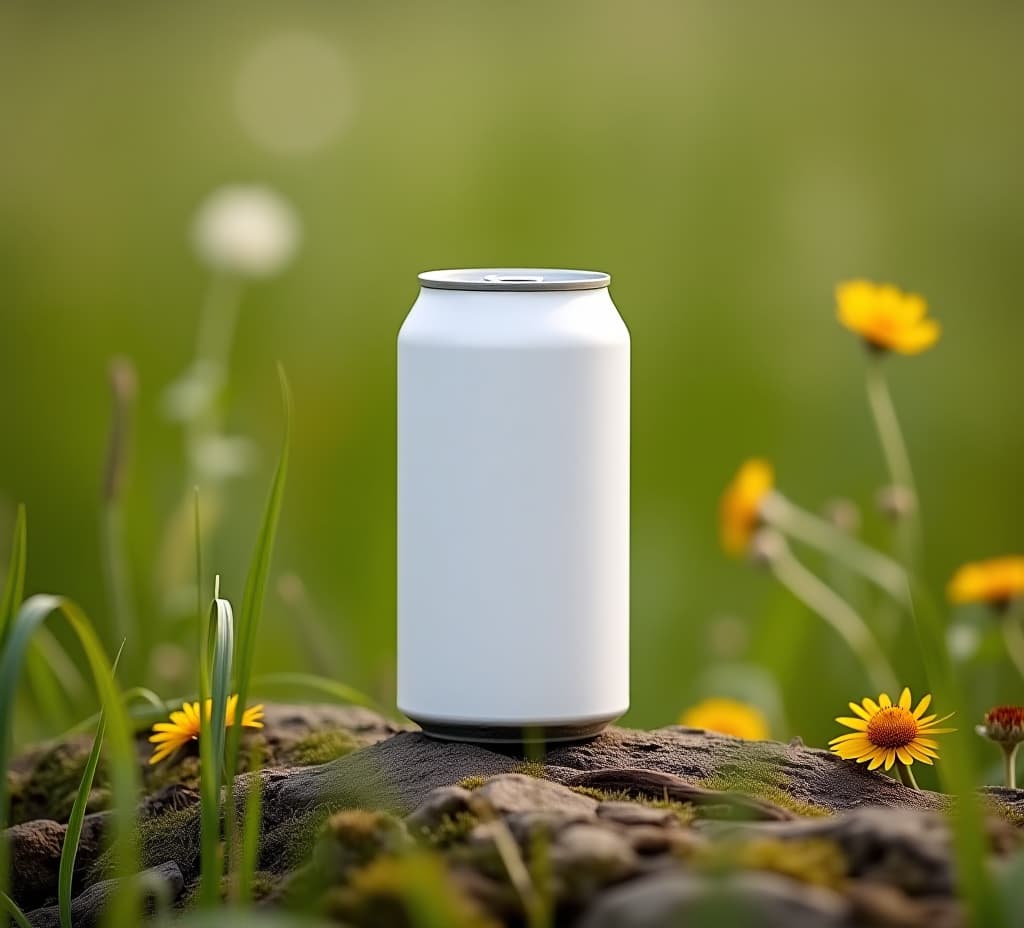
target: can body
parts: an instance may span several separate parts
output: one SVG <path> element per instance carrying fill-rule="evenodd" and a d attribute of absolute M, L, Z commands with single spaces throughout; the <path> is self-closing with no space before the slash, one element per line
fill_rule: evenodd
<path fill-rule="evenodd" d="M 401 710 L 434 736 L 476 741 L 518 741 L 538 734 L 548 740 L 583 738 L 596 733 L 628 708 L 629 634 L 629 334 L 609 296 L 605 274 L 602 286 L 563 290 L 557 286 L 576 271 L 445 272 L 467 287 L 435 287 L 429 273 L 398 338 L 398 703 Z M 491 286 L 472 289 L 478 276 Z"/>

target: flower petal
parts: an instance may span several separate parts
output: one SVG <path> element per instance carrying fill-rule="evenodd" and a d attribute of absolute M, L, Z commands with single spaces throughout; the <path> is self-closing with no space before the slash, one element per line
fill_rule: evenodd
<path fill-rule="evenodd" d="M 829 745 L 855 740 L 867 740 L 864 732 L 850 732 L 837 736 L 829 741 Z"/>
<path fill-rule="evenodd" d="M 188 735 L 177 731 L 169 732 L 158 732 L 149 736 L 148 741 L 154 743 L 173 741 L 184 743 L 188 739 Z"/>
<path fill-rule="evenodd" d="M 864 698 L 863 703 L 864 707 L 870 715 L 874 715 L 881 711 L 881 707 L 873 700 L 869 698 Z"/>
<path fill-rule="evenodd" d="M 920 720 L 924 712 L 930 704 L 932 698 L 930 694 L 926 694 L 922 698 L 913 712 L 914 717 Z"/>
<path fill-rule="evenodd" d="M 941 327 L 934 319 L 925 319 L 912 326 L 893 334 L 891 338 L 890 347 L 901 354 L 912 355 L 925 351 L 937 342 L 941 334 Z"/>
<path fill-rule="evenodd" d="M 880 693 L 878 702 L 881 708 L 888 708 L 892 707 L 892 702 L 889 696 L 885 693 Z"/>
<path fill-rule="evenodd" d="M 837 717 L 835 721 L 857 731 L 866 731 L 868 723 L 864 720 L 860 718 L 848 717 Z"/>
<path fill-rule="evenodd" d="M 923 751 L 915 746 L 914 744 L 910 744 L 906 749 L 914 759 L 928 765 L 932 765 L 932 759 Z"/>
<path fill-rule="evenodd" d="M 896 760 L 896 749 L 888 749 L 886 753 L 884 770 L 888 771 L 893 766 Z"/>
<path fill-rule="evenodd" d="M 852 711 L 861 718 L 867 721 L 870 717 L 869 713 L 860 705 L 850 701 L 849 706 Z"/>
<path fill-rule="evenodd" d="M 912 701 L 911 692 L 909 687 L 905 687 L 900 696 L 898 705 L 901 708 L 908 711 L 911 709 Z"/>
<path fill-rule="evenodd" d="M 899 762 L 909 767 L 913 763 L 914 759 L 911 753 L 904 747 L 898 747 L 896 750 L 896 755 Z"/>

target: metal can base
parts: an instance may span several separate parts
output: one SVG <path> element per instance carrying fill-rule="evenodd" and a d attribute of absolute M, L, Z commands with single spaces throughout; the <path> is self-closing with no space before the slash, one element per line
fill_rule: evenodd
<path fill-rule="evenodd" d="M 479 744 L 508 746 L 555 743 L 561 744 L 591 740 L 601 734 L 609 724 L 618 718 L 617 714 L 602 718 L 585 720 L 579 723 L 494 724 L 490 723 L 439 721 L 410 715 L 409 718 L 421 727 L 423 733 L 434 739 Z"/>

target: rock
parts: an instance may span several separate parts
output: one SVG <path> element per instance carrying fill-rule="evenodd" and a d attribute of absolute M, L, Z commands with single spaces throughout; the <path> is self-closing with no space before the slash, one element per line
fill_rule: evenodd
<path fill-rule="evenodd" d="M 169 909 L 181 896 L 185 884 L 180 870 L 175 863 L 170 862 L 142 872 L 144 913 L 151 914 L 156 911 Z M 71 908 L 72 922 L 75 928 L 92 928 L 100 923 L 105 907 L 119 884 L 120 880 L 109 880 L 92 885 L 73 900 Z M 30 913 L 27 920 L 36 928 L 59 928 L 60 922 L 58 906 L 49 906 Z"/>
<path fill-rule="evenodd" d="M 772 742 L 746 742 L 674 727 L 650 732 L 611 729 L 589 743 L 554 747 L 546 754 L 546 780 L 566 784 L 594 783 L 596 773 L 604 774 L 604 782 L 634 783 L 636 794 L 662 798 L 665 784 L 691 788 L 684 801 L 701 801 L 725 807 L 746 801 L 742 812 L 762 818 L 791 819 L 802 814 L 825 814 L 867 805 L 937 809 L 949 804 L 942 794 L 911 790 L 889 776 L 843 761 L 831 752 Z M 374 803 L 403 815 L 412 812 L 434 788 L 455 784 L 466 778 L 514 773 L 522 760 L 481 746 L 433 740 L 419 733 L 402 732 L 369 748 L 320 767 L 311 767 L 275 784 L 267 800 L 285 807 L 306 807 L 317 798 L 342 805 Z M 1024 810 L 1024 791 L 1015 791 L 1012 796 L 994 796 L 1006 808 Z"/>
<path fill-rule="evenodd" d="M 546 755 L 549 767 L 580 771 L 640 769 L 676 776 L 685 782 L 719 790 L 741 792 L 777 805 L 785 802 L 811 810 L 840 811 L 868 803 L 893 807 L 938 808 L 946 803 L 940 795 L 908 789 L 893 778 L 844 761 L 831 752 L 791 744 L 747 741 L 677 726 L 650 731 L 611 729 L 590 743 L 555 748 Z M 556 769 L 548 772 L 553 779 L 564 781 L 574 776 Z"/>
<path fill-rule="evenodd" d="M 689 828 L 642 825 L 633 825 L 624 829 L 624 835 L 636 853 L 646 857 L 666 854 L 682 858 L 689 856 L 696 850 L 707 845 L 707 838 L 699 832 Z"/>
<path fill-rule="evenodd" d="M 759 928 L 850 928 L 850 907 L 837 893 L 818 887 L 808 886 L 768 873 L 741 873 L 728 876 L 706 876 L 678 870 L 640 878 L 602 893 L 579 921 L 579 928 L 674 928 L 684 925 L 747 925 Z"/>
<path fill-rule="evenodd" d="M 601 887 L 624 880 L 635 873 L 638 867 L 637 857 L 629 843 L 614 830 L 598 824 L 577 823 L 567 826 L 558 833 L 550 850 L 550 863 L 556 879 L 560 885 L 557 892 L 560 899 L 583 901 L 589 898 Z"/>
<path fill-rule="evenodd" d="M 468 811 L 473 793 L 459 786 L 449 786 L 433 790 L 406 820 L 409 827 L 416 831 L 430 830 L 439 826 L 446 817 L 451 817 Z"/>
<path fill-rule="evenodd" d="M 829 818 L 769 826 L 759 825 L 732 826 L 722 830 L 733 834 L 769 835 L 774 841 L 826 840 L 836 845 L 845 857 L 848 876 L 894 886 L 909 896 L 947 896 L 952 894 L 954 886 L 950 849 L 951 838 L 947 822 L 937 814 L 908 809 L 896 814 L 880 808 L 866 808 Z"/>
<path fill-rule="evenodd" d="M 510 813 L 503 817 L 513 835 L 521 846 L 527 849 L 532 841 L 539 836 L 543 836 L 549 841 L 562 830 L 574 824 L 594 822 L 595 818 L 591 810 L 562 811 L 552 811 L 532 810 L 524 812 Z"/>
<path fill-rule="evenodd" d="M 960 918 L 954 894 L 948 829 L 938 813 L 951 805 L 943 794 L 912 791 L 890 777 L 798 743 L 747 742 L 676 727 L 649 732 L 611 729 L 587 744 L 552 746 L 543 764 L 526 764 L 514 751 L 432 740 L 359 709 L 340 715 L 320 707 L 268 707 L 266 741 L 273 758 L 291 760 L 235 779 L 235 798 L 240 812 L 249 789 L 260 788 L 262 813 L 258 866 L 275 899 L 321 891 L 333 898 L 334 911 L 366 914 L 391 905 L 396 881 L 413 875 L 430 887 L 442 872 L 493 916 L 522 922 L 522 894 L 509 879 L 509 834 L 526 870 L 545 857 L 559 903 L 557 923 L 583 916 L 585 928 L 616 924 L 657 926 L 712 910 L 715 924 L 729 924 L 737 904 L 755 913 L 755 926 L 865 924 L 943 928 Z M 159 783 L 150 782 L 139 806 L 142 866 L 174 868 L 186 893 L 194 890 L 199 868 L 199 819 L 196 792 L 174 776 L 198 769 L 183 762 Z M 13 828 L 3 836 L 12 846 L 14 896 L 26 910 L 53 903 L 64 825 L 40 819 Z M 1024 791 L 992 788 L 984 792 L 1001 816 L 990 829 L 991 851 L 1007 855 L 1023 843 L 1012 823 L 1024 817 Z M 87 816 L 75 886 L 93 880 L 86 902 L 104 875 L 97 863 L 107 813 Z M 827 850 L 828 873 L 839 878 L 821 879 L 813 849 Z M 327 763 L 295 767 L 290 761 L 334 754 L 349 751 Z M 17 762 L 16 779 L 23 784 L 33 765 Z M 356 876 L 367 870 L 390 889 Z M 405 854 L 414 840 L 429 853 Z M 505 857 L 497 853 L 494 835 L 501 835 Z M 329 728 L 344 717 L 351 730 Z M 422 868 L 408 857 L 434 860 Z"/>
<path fill-rule="evenodd" d="M 606 801 L 599 804 L 596 811 L 599 818 L 605 819 L 629 826 L 641 825 L 668 826 L 677 824 L 678 820 L 675 814 L 671 810 L 648 807 L 638 803 L 621 801 Z"/>
<path fill-rule="evenodd" d="M 488 804 L 493 811 L 502 814 L 536 811 L 557 812 L 591 817 L 595 814 L 598 803 L 592 798 L 574 792 L 564 786 L 542 779 L 521 774 L 507 774 L 491 778 L 475 792 L 475 798 Z"/>
<path fill-rule="evenodd" d="M 853 909 L 852 920 L 855 925 L 881 925 L 887 928 L 961 928 L 965 923 L 963 908 L 956 899 L 936 897 L 910 898 L 892 886 L 868 881 L 860 882 L 851 881 L 844 892 Z"/>
<path fill-rule="evenodd" d="M 2 837 L 9 842 L 9 854 L 11 865 L 10 893 L 23 909 L 36 908 L 56 898 L 60 859 L 66 826 L 57 822 L 43 819 L 16 825 L 4 832 Z M 75 869 L 76 879 L 88 870 L 98 858 L 102 850 L 102 836 L 106 821 L 106 813 L 98 813 L 84 817 Z"/>
<path fill-rule="evenodd" d="M 265 705 L 264 729 L 244 735 L 248 746 L 259 744 L 266 766 L 298 766 L 324 763 L 344 754 L 380 741 L 408 728 L 364 707 L 326 704 L 296 705 L 270 703 Z M 37 744 L 19 754 L 10 765 L 9 778 L 12 789 L 11 823 L 47 818 L 63 823 L 70 812 L 92 743 L 92 733 L 80 733 L 61 741 Z M 147 792 L 154 792 L 166 784 L 194 786 L 198 770 L 197 747 L 189 745 L 168 760 L 154 766 L 147 763 L 154 747 L 148 740 L 150 729 L 146 727 L 137 732 L 135 744 L 140 776 Z M 110 797 L 105 787 L 107 773 L 101 763 L 96 776 L 96 787 L 88 811 L 99 811 Z M 248 762 L 248 752 L 243 748 L 241 762 Z"/>

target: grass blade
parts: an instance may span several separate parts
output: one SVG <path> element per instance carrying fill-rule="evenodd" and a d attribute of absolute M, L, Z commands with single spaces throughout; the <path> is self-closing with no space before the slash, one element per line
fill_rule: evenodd
<path fill-rule="evenodd" d="M 0 909 L 5 911 L 19 928 L 34 928 L 31 924 L 24 913 L 14 900 L 4 892 L 0 890 Z"/>
<path fill-rule="evenodd" d="M 239 627 L 235 689 L 237 696 L 237 722 L 227 735 L 225 829 L 229 861 L 233 857 L 231 849 L 236 840 L 235 805 L 233 794 L 233 781 L 237 766 L 242 730 L 241 719 L 247 703 L 258 629 L 261 618 L 271 558 L 279 520 L 288 467 L 291 427 L 291 392 L 283 367 L 278 366 L 284 414 L 284 434 L 280 456 L 247 577 L 243 597 Z"/>
<path fill-rule="evenodd" d="M 201 654 L 205 641 L 203 623 L 204 607 L 202 557 L 202 533 L 199 489 L 197 485 L 194 489 L 193 505 L 196 569 L 196 583 L 197 605 L 196 618 L 200 636 L 199 649 Z M 200 675 L 200 692 L 205 688 L 207 692 L 210 686 L 209 673 L 209 667 L 205 660 L 201 660 L 199 669 Z"/>
<path fill-rule="evenodd" d="M 0 661 L 0 771 L 7 770 L 12 749 L 11 734 L 18 683 L 28 647 L 35 633 L 52 614 L 61 613 L 72 628 L 85 654 L 106 719 L 106 728 L 111 754 L 111 782 L 113 801 L 112 832 L 115 869 L 120 874 L 134 874 L 138 869 L 134 830 L 138 775 L 134 741 L 112 671 L 97 634 L 85 613 L 71 600 L 51 595 L 34 595 L 23 604 L 10 625 Z M 108 913 L 113 924 L 127 924 L 133 922 L 134 890 L 130 881 L 124 881 L 123 888 L 116 893 Z M 9 814 L 8 778 L 0 776 L 0 832 L 6 826 Z M 0 841 L 0 891 L 6 887 L 8 879 L 8 845 Z"/>
<path fill-rule="evenodd" d="M 262 780 L 259 774 L 261 763 L 261 755 L 258 748 L 254 747 L 251 753 L 249 768 L 251 774 L 247 781 L 242 832 L 242 844 L 237 883 L 238 889 L 238 901 L 243 905 L 249 905 L 252 900 L 254 876 L 257 868 L 262 812 Z"/>
<path fill-rule="evenodd" d="M 951 746 L 939 766 L 939 777 L 945 791 L 956 798 L 956 809 L 952 816 L 953 843 L 957 866 L 958 885 L 973 919 L 972 924 L 995 927 L 1007 923 L 986 862 L 988 840 L 986 834 L 982 801 L 976 790 L 977 778 L 974 763 L 974 738 L 969 701 L 949 658 L 942 621 L 937 607 L 924 585 L 914 580 L 911 586 L 911 613 L 932 693 L 941 694 L 943 704 L 955 712 L 955 730 L 948 736 Z"/>
<path fill-rule="evenodd" d="M 333 701 L 345 704 L 354 704 L 381 711 L 380 705 L 371 697 L 348 685 L 332 679 L 313 674 L 297 672 L 275 672 L 256 676 L 252 680 L 252 689 L 259 690 L 279 688 L 308 690 L 328 697 Z"/>
<path fill-rule="evenodd" d="M 92 747 L 87 760 L 66 828 L 60 859 L 58 882 L 58 903 L 61 928 L 72 928 L 71 908 L 74 867 L 85 814 L 100 756 L 105 730 L 105 716 L 101 709 Z M 113 663 L 112 674 L 116 673 L 123 649 L 123 643 Z"/>
<path fill-rule="evenodd" d="M 201 807 L 200 906 L 215 906 L 220 900 L 220 883 L 223 870 L 219 847 L 221 832 L 220 792 L 225 770 L 226 721 L 227 703 L 230 696 L 234 645 L 234 623 L 232 607 L 227 600 L 216 598 L 211 605 L 207 637 L 201 663 L 210 667 L 209 678 L 201 674 L 200 685 L 200 791 Z M 212 705 L 209 719 L 205 716 L 208 702 Z M 241 721 L 241 711 L 236 708 L 236 723 Z M 207 693 L 207 678 L 212 691 Z"/>
<path fill-rule="evenodd" d="M 23 504 L 19 504 L 16 519 L 7 576 L 4 588 L 4 594 L 0 607 L 0 649 L 4 645 L 11 620 L 21 604 L 23 596 L 27 555 L 27 526 L 26 511 Z"/>
<path fill-rule="evenodd" d="M 288 467 L 291 427 L 291 391 L 283 368 L 279 367 L 280 382 L 284 415 L 284 436 L 279 460 L 246 581 L 239 624 L 238 645 L 238 659 L 235 676 L 235 690 L 238 694 L 238 712 L 244 711 L 248 696 L 251 673 L 273 547 L 279 520 Z M 237 768 L 237 759 L 241 733 L 241 725 L 233 726 L 228 745 L 228 763 L 229 777 Z"/>
<path fill-rule="evenodd" d="M 161 700 L 155 692 L 144 687 L 132 687 L 122 692 L 121 699 L 126 708 L 127 715 L 134 731 L 140 731 L 150 727 L 154 722 L 164 720 L 168 713 L 180 707 L 186 698 Z M 76 734 L 95 728 L 99 721 L 100 713 L 95 713 L 65 730 L 56 740 L 64 740 Z M 145 703 L 145 707 L 139 706 L 131 707 L 131 703 L 137 699 Z M 189 699 L 193 698 L 190 694 Z"/>

